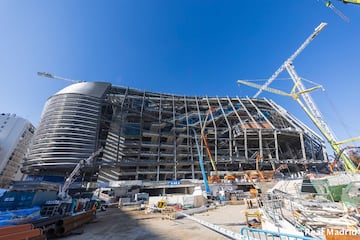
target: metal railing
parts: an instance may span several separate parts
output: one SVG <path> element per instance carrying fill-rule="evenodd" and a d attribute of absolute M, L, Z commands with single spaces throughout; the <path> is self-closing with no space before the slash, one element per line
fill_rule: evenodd
<path fill-rule="evenodd" d="M 300 236 L 291 234 L 283 233 L 272 231 L 270 231 L 259 229 L 244 227 L 240 229 L 240 235 L 249 237 L 249 238 L 261 240 L 266 239 L 266 240 L 270 239 L 285 240 L 315 240 L 315 238 L 308 237 L 304 236 Z"/>

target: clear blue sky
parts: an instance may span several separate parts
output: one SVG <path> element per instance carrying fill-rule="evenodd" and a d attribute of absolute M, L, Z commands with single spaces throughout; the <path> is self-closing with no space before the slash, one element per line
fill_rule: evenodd
<path fill-rule="evenodd" d="M 321 22 L 327 22 L 328 26 L 301 54 L 294 62 L 297 71 L 300 76 L 323 85 L 327 92 L 311 93 L 326 120 L 340 140 L 360 135 L 358 100 L 360 82 L 360 6 L 333 1 L 336 7 L 351 19 L 348 24 L 318 0 L 295 1 L 273 0 L 269 1 L 155 0 L 137 0 L 93 1 L 77 0 L 53 1 L 37 0 L 27 1 L 1 0 L 0 5 L 0 112 L 14 113 L 29 120 L 37 127 L 45 101 L 49 97 L 69 84 L 68 82 L 38 77 L 36 73 L 41 71 L 68 78 L 90 81 L 107 81 L 117 85 L 127 86 L 145 90 L 187 95 L 230 96 L 253 96 L 256 90 L 248 87 L 238 87 L 236 80 L 241 79 L 267 79 L 290 56 Z M 260 96 L 273 99 L 311 127 L 315 128 L 294 101 L 288 98 L 271 94 L 263 94 Z M 285 82 L 280 80 L 270 86 L 284 89 Z M 285 73 L 280 77 L 289 77 Z"/>

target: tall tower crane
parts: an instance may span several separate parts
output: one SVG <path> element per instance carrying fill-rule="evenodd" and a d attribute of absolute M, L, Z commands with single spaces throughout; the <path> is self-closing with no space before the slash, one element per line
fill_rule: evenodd
<path fill-rule="evenodd" d="M 293 63 L 294 58 L 307 46 L 310 42 L 326 25 L 326 23 L 321 23 L 315 30 L 315 31 L 302 45 L 291 57 L 287 59 L 284 63 L 263 86 L 253 84 L 248 84 L 240 79 L 238 83 L 247 85 L 253 87 L 259 88 L 259 90 L 254 97 L 256 97 L 264 90 L 274 93 L 293 97 L 303 109 L 324 136 L 336 154 L 340 153 L 341 149 L 340 145 L 345 142 L 348 142 L 348 140 L 337 142 L 335 135 L 325 121 L 321 113 L 312 98 L 308 92 L 314 90 L 314 88 L 310 89 L 305 89 L 300 77 L 297 74 L 294 68 Z M 273 80 L 285 69 L 286 69 L 294 83 L 294 86 L 290 94 L 285 93 L 279 90 L 270 88 L 268 87 Z M 342 157 L 345 163 L 347 170 L 354 171 L 358 169 L 345 153 Z M 299 96 L 301 96 L 305 103 L 305 104 L 300 100 Z M 350 140 L 357 140 L 359 137 Z M 296 90 L 298 91 L 296 94 Z"/>

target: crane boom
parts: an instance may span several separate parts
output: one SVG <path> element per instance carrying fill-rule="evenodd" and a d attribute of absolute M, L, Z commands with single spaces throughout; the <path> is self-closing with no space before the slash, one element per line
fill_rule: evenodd
<path fill-rule="evenodd" d="M 208 183 L 204 166 L 203 159 L 200 149 L 199 144 L 197 139 L 197 135 L 195 130 L 193 128 L 192 131 L 193 131 L 196 145 L 198 154 L 199 162 L 202 174 L 205 187 L 205 190 L 207 194 L 209 194 L 211 193 L 210 188 Z"/>
<path fill-rule="evenodd" d="M 306 94 L 310 91 L 307 89 L 303 89 L 301 92 L 288 94 L 280 90 L 274 91 L 275 89 L 266 87 L 256 84 L 247 82 L 243 80 L 240 80 L 237 82 L 256 88 L 262 87 L 266 91 L 273 93 L 277 93 L 281 95 L 287 96 L 291 96 L 300 106 L 317 127 L 324 136 L 336 154 L 337 154 L 341 151 L 341 147 L 337 143 L 333 137 L 327 130 L 329 128 L 321 116 L 315 116 L 314 113 L 315 108 L 313 109 L 309 106 L 305 105 L 298 96 L 300 94 Z M 345 163 L 346 168 L 351 171 L 355 171 L 358 169 L 348 156 L 344 155 L 342 157 Z M 295 81 L 302 81 L 298 77 Z M 312 101 L 313 107 L 316 105 Z M 295 85 L 296 86 L 300 84 L 297 82 Z M 293 91 L 297 88 L 294 86 Z M 315 87 L 311 89 L 316 89 Z M 356 140 L 357 138 L 351 140 Z M 316 109 L 319 113 L 318 109 Z"/>
<path fill-rule="evenodd" d="M 201 130 L 201 136 L 205 144 L 207 152 L 211 162 L 212 167 L 215 172 L 215 174 L 217 178 L 218 181 L 219 177 L 219 176 L 217 168 L 211 152 L 210 147 L 208 143 L 207 136 L 206 138 L 205 132 L 206 124 L 209 116 L 212 111 L 210 107 L 206 115 L 204 122 L 204 124 Z"/>
<path fill-rule="evenodd" d="M 86 81 L 77 80 L 74 80 L 66 78 L 53 75 L 49 73 L 41 72 L 37 72 L 37 74 L 38 76 L 50 78 L 55 79 L 66 81 L 73 83 L 77 83 L 84 82 Z"/>
<path fill-rule="evenodd" d="M 340 145 L 347 143 L 356 141 L 360 140 L 360 136 L 356 137 L 353 138 L 347 139 L 340 141 L 336 142 L 335 144 Z"/>
<path fill-rule="evenodd" d="M 346 4 L 349 3 L 353 4 L 357 4 L 360 5 L 360 0 L 338 0 L 341 1 Z"/>
<path fill-rule="evenodd" d="M 312 98 L 308 93 L 310 90 L 305 88 L 300 78 L 297 74 L 295 70 L 293 65 L 293 61 L 308 44 L 323 30 L 327 23 L 321 23 L 309 37 L 305 41 L 297 50 L 294 54 L 289 57 L 264 85 L 256 85 L 252 83 L 252 87 L 259 88 L 258 92 L 253 96 L 256 97 L 264 90 L 274 93 L 287 96 L 292 96 L 298 103 L 303 109 L 327 140 L 334 151 L 337 154 L 342 150 L 337 142 L 335 135 L 325 121 L 321 113 Z M 270 88 L 268 87 L 271 83 L 281 72 L 286 69 L 294 83 L 294 86 L 291 94 L 287 94 L 279 90 Z M 346 166 L 348 170 L 352 171 L 356 171 L 357 168 L 348 156 L 344 155 L 343 158 Z M 300 93 L 303 100 L 304 100 L 305 104 L 297 97 Z M 295 89 L 299 90 L 295 93 Z"/>
<path fill-rule="evenodd" d="M 319 26 L 315 28 L 315 30 L 303 43 L 287 60 L 283 63 L 267 81 L 258 91 L 254 96 L 254 98 L 257 98 L 265 88 L 267 88 L 280 74 L 284 69 L 285 71 L 286 66 L 294 60 L 319 33 L 324 29 L 327 24 L 327 23 L 322 22 Z"/>
<path fill-rule="evenodd" d="M 300 92 L 304 92 L 301 95 L 307 106 L 307 108 L 298 98 L 296 100 L 304 110 L 326 139 L 336 154 L 338 154 L 341 150 L 340 144 L 344 143 L 351 140 L 356 140 L 359 138 L 355 138 L 348 140 L 337 142 L 335 135 L 331 129 L 325 121 L 320 111 L 316 105 L 312 98 L 305 89 L 304 85 L 302 83 L 301 78 L 297 74 L 292 63 L 289 63 L 285 66 L 288 72 L 294 83 L 294 88 L 297 88 Z M 352 172 L 357 170 L 357 166 L 353 162 L 345 153 L 342 157 L 345 163 L 346 168 Z"/>
<path fill-rule="evenodd" d="M 75 181 L 76 177 L 79 173 L 83 167 L 90 163 L 91 163 L 92 160 L 103 151 L 103 149 L 102 147 L 100 148 L 89 156 L 87 159 L 79 161 L 79 162 L 75 167 L 71 173 L 66 179 L 59 193 L 60 198 L 64 198 L 67 196 L 67 192 L 71 184 Z"/>
<path fill-rule="evenodd" d="M 286 69 L 294 83 L 296 88 L 300 91 L 304 92 L 301 96 L 305 102 L 312 113 L 316 120 L 316 125 L 320 125 L 323 130 L 326 134 L 326 136 L 325 136 L 329 142 L 334 143 L 337 141 L 334 133 L 333 132 L 324 120 L 322 115 L 320 111 L 315 103 L 309 93 L 305 92 L 304 93 L 305 88 L 302 82 L 300 77 L 297 74 L 292 64 L 293 63 L 290 63 L 286 65 Z"/>

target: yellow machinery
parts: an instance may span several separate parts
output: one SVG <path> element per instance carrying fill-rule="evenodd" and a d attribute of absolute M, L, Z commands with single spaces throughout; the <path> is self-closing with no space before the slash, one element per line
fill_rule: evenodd
<path fill-rule="evenodd" d="M 167 200 L 163 199 L 159 201 L 158 202 L 157 207 L 161 209 L 164 208 L 166 208 L 167 204 L 166 205 L 166 201 Z"/>
<path fill-rule="evenodd" d="M 251 213 L 246 211 L 245 213 L 246 223 L 247 227 L 254 228 L 261 228 L 261 213 L 258 211 Z M 252 220 L 249 219 L 252 218 Z"/>
<path fill-rule="evenodd" d="M 262 158 L 262 155 L 257 155 L 256 160 L 256 171 L 259 177 L 261 182 L 269 182 L 273 180 L 270 178 L 265 177 L 262 171 L 260 170 L 259 165 L 259 161 L 262 160 L 263 156 Z"/>

